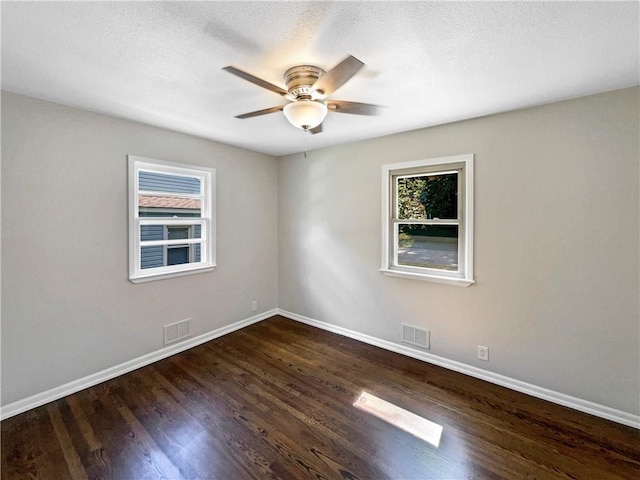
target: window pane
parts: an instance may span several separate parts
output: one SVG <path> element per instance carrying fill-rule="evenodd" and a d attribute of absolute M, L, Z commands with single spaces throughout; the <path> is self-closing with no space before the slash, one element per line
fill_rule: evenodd
<path fill-rule="evenodd" d="M 167 248 L 167 265 L 173 265 L 189 263 L 189 255 L 190 251 L 188 246 L 172 246 Z"/>
<path fill-rule="evenodd" d="M 146 269 L 159 267 L 163 266 L 164 262 L 164 246 L 146 246 L 141 248 L 141 269 Z"/>
<path fill-rule="evenodd" d="M 189 233 L 190 227 L 186 226 L 185 227 L 181 226 L 173 226 L 168 228 L 168 234 L 167 238 L 170 240 L 183 239 L 189 239 Z"/>
<path fill-rule="evenodd" d="M 177 226 L 173 225 L 140 225 L 140 241 L 168 240 L 201 238 L 201 225 L 197 225 L 181 225 Z"/>
<path fill-rule="evenodd" d="M 162 245 L 156 246 L 145 246 L 141 247 L 141 262 L 140 269 L 147 269 L 173 265 L 192 263 L 196 263 L 201 261 L 201 244 L 185 244 L 183 245 L 172 245 L 166 246 Z"/>
<path fill-rule="evenodd" d="M 164 240 L 164 231 L 165 227 L 162 225 L 140 225 L 140 237 L 141 241 L 145 241 Z"/>
<path fill-rule="evenodd" d="M 431 225 L 397 224 L 398 243 L 397 247 L 398 257 L 398 265 L 440 269 L 456 271 L 458 267 L 458 225 Z"/>
<path fill-rule="evenodd" d="M 180 218 L 185 217 L 201 217 L 201 200 L 193 198 L 180 197 L 156 195 L 139 195 L 138 199 L 139 217 L 169 217 L 173 218 L 176 217 Z"/>
<path fill-rule="evenodd" d="M 399 219 L 452 219 L 457 218 L 458 212 L 457 196 L 458 182 L 458 173 L 453 173 L 422 175 L 396 178 L 397 215 Z"/>
<path fill-rule="evenodd" d="M 200 178 L 196 177 L 166 174 L 162 173 L 145 171 L 139 171 L 139 176 L 138 178 L 140 191 L 175 193 L 200 194 L 201 190 L 201 182 Z"/>
<path fill-rule="evenodd" d="M 141 269 L 146 269 L 159 267 L 197 262 L 201 261 L 201 244 L 180 244 L 176 245 L 141 246 Z M 141 241 L 166 240 L 175 240 L 201 238 L 201 225 L 140 225 Z"/>

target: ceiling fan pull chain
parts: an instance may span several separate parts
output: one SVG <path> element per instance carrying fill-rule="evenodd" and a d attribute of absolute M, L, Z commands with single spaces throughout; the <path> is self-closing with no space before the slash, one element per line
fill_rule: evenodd
<path fill-rule="evenodd" d="M 308 135 L 309 137 L 310 133 L 308 129 L 304 129 L 304 147 L 303 158 L 306 159 L 307 159 L 308 154 L 307 149 Z"/>

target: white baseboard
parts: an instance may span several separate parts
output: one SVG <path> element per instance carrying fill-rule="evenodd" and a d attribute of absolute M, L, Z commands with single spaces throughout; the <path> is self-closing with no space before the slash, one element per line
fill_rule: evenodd
<path fill-rule="evenodd" d="M 161 349 L 104 370 L 26 398 L 0 407 L 0 421 L 90 387 L 189 349 L 206 342 L 279 314 L 290 319 L 397 353 L 433 364 L 552 402 L 622 424 L 640 429 L 640 416 L 574 397 L 452 360 L 354 331 L 276 308 L 263 313 Z"/>
<path fill-rule="evenodd" d="M 274 316 L 278 313 L 277 308 L 268 311 L 189 339 L 173 345 L 166 347 L 115 366 L 20 400 L 0 407 L 0 421 L 10 417 L 53 401 L 145 366 L 165 358 L 189 349 L 211 340 Z"/>
<path fill-rule="evenodd" d="M 640 416 L 574 397 L 485 370 L 429 353 L 416 350 L 406 346 L 381 339 L 280 309 L 276 309 L 278 314 L 293 320 L 372 345 L 436 365 L 523 393 L 625 425 L 640 429 Z"/>

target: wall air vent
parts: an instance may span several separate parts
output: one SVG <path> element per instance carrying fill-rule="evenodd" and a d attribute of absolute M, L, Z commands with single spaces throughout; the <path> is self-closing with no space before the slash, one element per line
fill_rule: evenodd
<path fill-rule="evenodd" d="M 430 349 L 430 331 L 425 329 L 420 328 L 404 324 L 402 324 L 402 341 L 411 345 L 426 349 Z"/>
<path fill-rule="evenodd" d="M 164 334 L 164 344 L 167 345 L 182 339 L 190 336 L 190 318 L 184 320 L 167 325 L 163 326 Z"/>

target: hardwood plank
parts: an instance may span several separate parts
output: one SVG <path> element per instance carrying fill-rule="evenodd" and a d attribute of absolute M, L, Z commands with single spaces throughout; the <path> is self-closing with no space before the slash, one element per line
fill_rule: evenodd
<path fill-rule="evenodd" d="M 62 448 L 56 436 L 46 408 L 40 407 L 2 422 L 2 444 L 3 458 L 2 469 L 0 473 L 0 478 L 57 480 L 63 478 L 72 478 L 64 458 Z M 5 450 L 8 454 L 5 458 Z"/>
<path fill-rule="evenodd" d="M 19 416 L 8 419 L 2 422 L 1 436 L 2 442 L 2 448 L 0 449 L 2 461 L 2 474 L 0 477 L 9 476 L 12 478 L 37 478 L 38 474 L 38 459 L 43 453 L 38 442 L 32 440 L 38 436 L 38 428 L 36 417 L 41 410 L 36 409 L 24 413 Z"/>
<path fill-rule="evenodd" d="M 80 433 L 86 444 L 87 451 L 83 452 L 82 457 L 84 461 L 86 473 L 89 478 L 95 478 L 108 479 L 113 478 L 110 459 L 107 455 L 103 446 L 96 436 L 96 435 L 87 416 L 85 408 L 82 401 L 82 395 L 73 395 L 66 398 L 66 402 L 74 419 Z M 93 413 L 93 408 L 88 410 Z M 81 443 L 77 440 L 76 444 Z"/>
<path fill-rule="evenodd" d="M 88 478 L 80 457 L 73 443 L 62 419 L 58 406 L 58 402 L 53 402 L 47 405 L 47 410 L 57 438 L 63 453 L 64 458 L 70 473 L 72 480 L 87 480 Z"/>
<path fill-rule="evenodd" d="M 620 425 L 305 325 L 277 316 L 52 403 L 1 422 L 1 474 L 3 479 L 68 478 L 143 479 L 147 478 L 192 479 L 462 479 L 514 479 L 519 478 L 625 480 L 640 478 L 640 431 Z M 352 405 L 363 390 L 444 427 L 440 444 L 436 447 Z"/>

